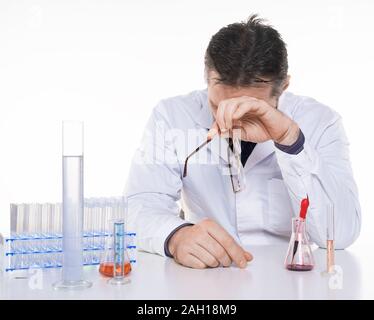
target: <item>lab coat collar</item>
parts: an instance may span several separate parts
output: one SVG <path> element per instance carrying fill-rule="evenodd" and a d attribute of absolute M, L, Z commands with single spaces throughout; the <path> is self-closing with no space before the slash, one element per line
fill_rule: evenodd
<path fill-rule="evenodd" d="M 204 128 L 209 130 L 211 127 L 214 121 L 213 115 L 208 103 L 207 89 L 200 91 L 200 101 L 201 107 L 200 111 L 197 116 L 196 120 L 199 125 Z"/>
<path fill-rule="evenodd" d="M 257 143 L 251 154 L 247 160 L 244 167 L 244 170 L 247 171 L 249 170 L 273 153 L 275 150 L 274 142 L 271 140 L 261 143 Z"/>
<path fill-rule="evenodd" d="M 198 125 L 207 130 L 209 130 L 214 122 L 214 118 L 210 107 L 208 103 L 207 89 L 200 91 L 200 100 L 201 108 L 196 118 Z M 216 136 L 207 146 L 210 151 L 221 158 L 227 163 L 228 161 L 227 152 L 228 144 L 227 139 Z M 203 137 L 206 139 L 206 136 Z"/>

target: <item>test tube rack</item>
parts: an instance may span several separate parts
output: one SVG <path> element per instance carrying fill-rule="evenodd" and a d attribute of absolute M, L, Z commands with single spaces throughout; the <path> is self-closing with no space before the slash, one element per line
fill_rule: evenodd
<path fill-rule="evenodd" d="M 5 271 L 23 270 L 33 268 L 57 268 L 62 267 L 62 258 L 63 254 L 62 247 L 62 203 L 21 203 L 21 204 L 10 204 L 10 221 L 11 225 L 10 236 L 5 239 Z M 87 198 L 84 200 L 83 221 L 83 236 L 82 240 L 83 260 L 84 265 L 99 265 L 102 257 L 105 256 L 106 250 L 111 250 L 110 245 L 112 237 L 112 230 L 110 230 L 110 223 L 111 219 L 123 218 L 126 226 L 126 203 L 123 197 L 101 197 L 99 198 Z M 129 258 L 133 265 L 136 261 L 136 234 L 126 230 L 125 239 L 126 247 Z"/>
<path fill-rule="evenodd" d="M 18 270 L 24 270 L 32 268 L 57 268 L 62 267 L 62 234 L 36 234 L 32 235 L 21 234 L 5 239 L 5 255 L 7 259 L 5 267 L 6 272 Z M 106 247 L 105 243 L 108 237 L 112 237 L 111 233 L 98 233 L 91 234 L 83 234 L 83 265 L 99 265 L 106 250 L 111 250 L 111 247 Z M 130 259 L 131 264 L 136 263 L 136 254 L 135 233 L 127 232 L 125 236 L 126 249 Z"/>

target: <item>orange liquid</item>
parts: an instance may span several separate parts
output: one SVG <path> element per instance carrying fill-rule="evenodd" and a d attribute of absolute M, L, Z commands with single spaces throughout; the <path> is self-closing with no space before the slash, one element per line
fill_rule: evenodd
<path fill-rule="evenodd" d="M 114 264 L 113 262 L 110 262 L 106 263 L 101 263 L 99 268 L 99 272 L 103 275 L 107 277 L 113 277 L 114 268 Z M 124 266 L 124 271 L 125 275 L 129 274 L 131 271 L 131 266 L 130 262 L 126 262 Z M 119 272 L 117 273 L 121 272 L 121 268 L 119 267 L 118 266 L 116 271 Z"/>

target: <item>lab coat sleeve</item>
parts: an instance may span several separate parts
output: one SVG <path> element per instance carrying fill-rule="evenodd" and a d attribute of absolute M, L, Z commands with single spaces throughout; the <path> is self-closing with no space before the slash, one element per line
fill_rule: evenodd
<path fill-rule="evenodd" d="M 153 253 L 165 255 L 164 247 L 164 243 L 171 231 L 187 221 L 179 218 L 180 208 L 177 202 L 180 198 L 180 194 L 182 185 L 181 176 L 181 168 L 178 162 L 170 129 L 168 115 L 161 102 L 154 110 L 149 120 L 144 133 L 141 145 L 136 152 L 131 165 L 128 179 L 125 188 L 125 192 L 128 202 L 128 226 L 129 230 L 135 230 L 137 234 L 137 244 L 139 249 Z"/>
<path fill-rule="evenodd" d="M 310 239 L 320 247 L 326 248 L 327 218 L 328 205 L 333 203 L 335 222 L 335 247 L 340 250 L 352 244 L 359 235 L 361 223 L 361 215 L 357 188 L 354 180 L 349 158 L 348 143 L 340 117 L 336 115 L 318 136 L 309 130 L 309 134 L 305 135 L 304 149 L 299 153 L 295 155 L 276 150 L 277 159 L 292 203 L 294 215 L 298 216 L 301 200 L 308 195 L 310 202 L 307 218 L 307 228 Z"/>

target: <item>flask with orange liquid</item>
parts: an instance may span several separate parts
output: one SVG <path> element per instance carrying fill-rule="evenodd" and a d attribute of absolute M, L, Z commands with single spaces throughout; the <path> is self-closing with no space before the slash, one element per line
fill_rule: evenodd
<path fill-rule="evenodd" d="M 124 199 L 117 204 L 110 212 L 108 223 L 107 234 L 105 241 L 104 250 L 100 261 L 99 272 L 104 276 L 111 278 L 107 281 L 111 284 L 125 284 L 129 282 L 129 274 L 131 271 L 131 266 L 129 256 L 128 256 L 125 238 L 126 238 L 125 225 L 125 218 L 124 220 L 126 203 Z"/>

